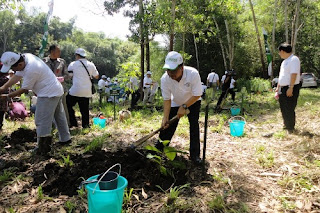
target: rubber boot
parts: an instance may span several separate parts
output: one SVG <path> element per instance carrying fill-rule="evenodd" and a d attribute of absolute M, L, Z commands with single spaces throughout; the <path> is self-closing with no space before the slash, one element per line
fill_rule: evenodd
<path fill-rule="evenodd" d="M 50 136 L 46 137 L 40 137 L 39 140 L 38 144 L 38 148 L 36 151 L 35 149 L 36 153 L 37 154 L 42 155 L 46 155 L 51 151 L 52 137 L 53 136 Z"/>

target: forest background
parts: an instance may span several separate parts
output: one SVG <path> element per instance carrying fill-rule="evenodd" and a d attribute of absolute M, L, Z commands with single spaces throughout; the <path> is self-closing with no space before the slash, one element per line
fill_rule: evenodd
<path fill-rule="evenodd" d="M 320 2 L 315 0 L 214 0 L 175 0 L 171 1 L 161 0 L 139 0 L 133 1 L 115 0 L 111 1 L 100 1 L 104 6 L 104 10 L 110 15 L 124 11 L 124 15 L 131 18 L 130 27 L 132 34 L 126 41 L 116 38 L 107 38 L 104 33 L 85 32 L 74 26 L 75 18 L 71 19 L 67 22 L 62 22 L 59 17 L 53 17 L 49 25 L 49 32 L 48 45 L 55 43 L 59 44 L 62 50 L 62 57 L 69 63 L 74 60 L 74 52 L 76 48 L 83 47 L 88 53 L 88 59 L 95 63 L 100 73 L 112 77 L 116 76 L 126 82 L 129 76 L 136 75 L 142 77 L 147 70 L 153 71 L 153 79 L 158 82 L 163 73 L 162 68 L 165 56 L 170 49 L 183 53 L 186 65 L 196 67 L 199 71 L 203 82 L 213 67 L 221 77 L 225 70 L 235 69 L 239 78 L 249 79 L 253 77 L 261 77 L 268 78 L 267 71 L 267 60 L 262 31 L 263 27 L 268 35 L 268 45 L 273 57 L 273 77 L 278 75 L 281 60 L 277 53 L 277 46 L 284 41 L 292 43 L 296 55 L 300 56 L 302 72 L 311 72 L 319 76 L 320 54 L 320 12 Z M 29 15 L 21 5 L 21 1 L 0 0 L 0 53 L 7 51 L 38 54 L 43 33 L 43 27 L 47 14 L 39 12 L 35 10 Z M 168 35 L 168 45 L 162 46 L 153 40 L 155 35 Z"/>

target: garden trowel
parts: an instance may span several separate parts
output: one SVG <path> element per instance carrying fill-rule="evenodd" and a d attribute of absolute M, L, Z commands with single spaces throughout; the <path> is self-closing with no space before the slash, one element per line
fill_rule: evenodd
<path fill-rule="evenodd" d="M 138 146 L 139 146 L 155 135 L 159 132 L 163 130 L 165 128 L 161 127 L 160 128 L 143 137 L 136 141 L 132 144 L 131 145 L 130 147 L 134 149 Z M 168 121 L 168 125 L 170 125 L 175 122 L 179 120 L 179 118 L 177 114 L 176 116 L 175 116 Z M 186 115 L 190 113 L 189 109 L 187 109 Z"/>

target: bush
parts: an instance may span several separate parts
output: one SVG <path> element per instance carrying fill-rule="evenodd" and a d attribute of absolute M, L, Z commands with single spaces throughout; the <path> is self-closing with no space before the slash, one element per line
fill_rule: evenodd
<path fill-rule="evenodd" d="M 256 92 L 254 93 L 270 91 L 271 87 L 270 81 L 265 79 L 259 78 L 256 77 L 249 80 L 245 79 L 239 79 L 238 78 L 236 86 L 239 91 L 242 87 L 246 87 L 247 91 L 250 92 Z"/>

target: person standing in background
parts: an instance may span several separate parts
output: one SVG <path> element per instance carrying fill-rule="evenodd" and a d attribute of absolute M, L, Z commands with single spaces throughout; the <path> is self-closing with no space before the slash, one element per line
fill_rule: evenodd
<path fill-rule="evenodd" d="M 62 101 L 66 116 L 68 124 L 70 124 L 69 120 L 69 116 L 66 101 L 66 96 L 68 92 L 67 81 L 70 79 L 68 75 L 66 63 L 64 59 L 60 58 L 61 54 L 61 51 L 58 45 L 54 44 L 49 47 L 49 52 L 50 52 L 49 56 L 48 56 L 43 59 L 44 61 L 54 73 L 58 80 L 62 85 L 64 90 L 64 94 L 62 97 Z"/>
<path fill-rule="evenodd" d="M 143 102 L 144 106 L 148 101 L 149 103 L 149 97 L 151 93 L 151 85 L 153 85 L 153 83 L 151 77 L 152 72 L 151 71 L 147 71 L 145 78 L 144 76 L 143 85 L 143 89 L 144 95 Z"/>
<path fill-rule="evenodd" d="M 220 85 L 219 80 L 219 76 L 215 71 L 214 69 L 211 69 L 211 73 L 208 74 L 207 79 L 207 88 L 212 88 L 213 90 L 212 96 L 211 98 L 213 99 L 215 95 L 215 93 L 219 87 Z"/>
<path fill-rule="evenodd" d="M 279 102 L 282 115 L 284 123 L 284 129 L 288 130 L 289 133 L 293 133 L 295 129 L 295 122 L 296 118 L 295 109 L 297 105 L 297 101 L 299 96 L 300 84 L 300 62 L 299 58 L 292 53 L 292 46 L 286 43 L 282 43 L 278 48 L 280 57 L 285 60 L 281 64 L 278 83 L 276 91 L 279 95 Z"/>
<path fill-rule="evenodd" d="M 98 79 L 99 77 L 99 73 L 96 68 L 94 64 L 86 59 L 86 53 L 84 49 L 78 48 L 75 52 L 76 61 L 74 61 L 68 66 L 68 70 L 69 74 L 72 78 L 73 83 L 71 87 L 67 96 L 67 106 L 69 114 L 70 124 L 70 128 L 74 127 L 78 127 L 78 125 L 73 107 L 78 103 L 80 111 L 82 118 L 82 128 L 90 128 L 89 121 L 89 101 L 92 96 L 92 92 L 91 88 L 92 84 L 91 81 L 91 77 Z"/>
<path fill-rule="evenodd" d="M 136 76 L 131 76 L 130 78 L 129 87 L 131 91 L 131 109 L 133 109 L 138 101 L 140 97 L 139 87 L 138 80 Z"/>

